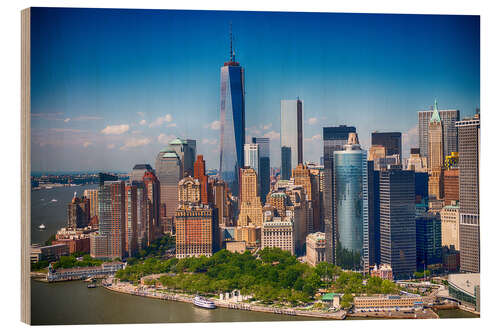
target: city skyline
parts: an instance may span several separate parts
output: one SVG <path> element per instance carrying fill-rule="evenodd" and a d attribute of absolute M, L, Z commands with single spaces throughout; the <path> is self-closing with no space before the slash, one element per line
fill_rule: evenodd
<path fill-rule="evenodd" d="M 472 114 L 479 105 L 479 18 L 471 16 L 239 12 L 203 11 L 107 10 L 47 8 L 34 8 L 32 51 L 32 171 L 130 170 L 136 163 L 154 164 L 155 155 L 176 137 L 197 140 L 198 153 L 205 155 L 208 169 L 218 169 L 219 131 L 219 69 L 228 58 L 230 21 L 233 26 L 236 59 L 245 69 L 246 144 L 253 137 L 270 137 L 271 167 L 280 166 L 280 100 L 299 97 L 303 102 L 305 161 L 319 162 L 322 151 L 322 127 L 343 125 L 356 126 L 363 149 L 369 149 L 371 131 L 401 131 L 405 157 L 410 147 L 418 147 L 417 111 L 428 109 L 436 97 L 441 109 L 459 109 L 464 117 Z M 128 29 L 123 25 L 132 18 L 137 29 Z M 304 24 L 291 25 L 296 19 Z M 110 15 L 117 11 L 124 15 Z"/>

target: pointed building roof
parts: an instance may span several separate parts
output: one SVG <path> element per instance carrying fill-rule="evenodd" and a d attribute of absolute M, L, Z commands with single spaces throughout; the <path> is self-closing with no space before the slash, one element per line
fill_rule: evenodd
<path fill-rule="evenodd" d="M 433 111 L 433 113 L 431 117 L 430 122 L 441 122 L 440 116 L 439 113 L 437 106 L 437 99 L 435 99 Z"/>

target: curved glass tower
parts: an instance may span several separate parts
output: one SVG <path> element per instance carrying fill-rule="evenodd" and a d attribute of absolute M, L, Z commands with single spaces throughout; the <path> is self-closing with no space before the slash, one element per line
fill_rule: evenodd
<path fill-rule="evenodd" d="M 335 223 L 337 232 L 336 257 L 336 264 L 344 268 L 351 269 L 359 269 L 363 267 L 363 248 L 364 244 L 363 239 L 367 232 L 368 220 L 368 189 L 367 158 L 366 151 L 361 149 L 359 144 L 347 144 L 344 151 L 334 151 L 335 197 Z"/>
<path fill-rule="evenodd" d="M 220 119 L 221 123 L 220 142 L 220 175 L 223 181 L 227 184 L 233 195 L 238 195 L 239 185 L 239 169 L 244 166 L 245 121 L 244 84 L 244 70 L 236 60 L 232 47 L 232 36 L 231 41 L 230 61 L 224 63 L 220 73 Z"/>

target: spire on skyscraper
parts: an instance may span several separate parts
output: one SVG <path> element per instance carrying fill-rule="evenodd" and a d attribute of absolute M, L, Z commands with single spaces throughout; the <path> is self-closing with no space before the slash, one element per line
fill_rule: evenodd
<path fill-rule="evenodd" d="M 232 22 L 230 22 L 230 61 L 233 62 L 234 62 L 234 54 L 233 47 L 232 42 L 233 44 L 232 29 Z"/>
<path fill-rule="evenodd" d="M 430 122 L 441 122 L 441 121 L 437 105 L 437 99 L 435 99 L 433 110 L 433 113 L 431 117 Z"/>

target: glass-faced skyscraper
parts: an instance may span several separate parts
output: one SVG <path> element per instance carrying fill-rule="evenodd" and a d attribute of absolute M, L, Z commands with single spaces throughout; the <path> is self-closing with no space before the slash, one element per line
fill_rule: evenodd
<path fill-rule="evenodd" d="M 220 149 L 220 167 L 219 171 L 222 179 L 227 184 L 233 195 L 237 195 L 239 187 L 239 169 L 244 166 L 245 123 L 244 77 L 244 70 L 239 63 L 235 61 L 235 55 L 232 48 L 232 34 L 231 36 L 230 60 L 224 64 L 220 71 L 220 120 L 221 124 Z"/>
<path fill-rule="evenodd" d="M 265 201 L 270 189 L 270 138 L 260 138 L 252 137 L 252 143 L 259 145 L 259 169 L 258 171 L 260 187 L 260 195 L 262 203 L 265 203 Z"/>
<path fill-rule="evenodd" d="M 281 119 L 280 142 L 280 147 L 288 147 L 291 151 L 291 169 L 294 169 L 299 163 L 303 163 L 303 144 L 302 115 L 302 102 L 299 98 L 295 100 L 281 100 Z"/>

